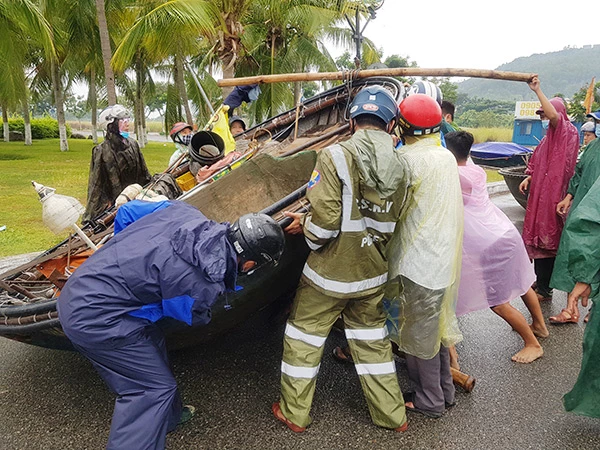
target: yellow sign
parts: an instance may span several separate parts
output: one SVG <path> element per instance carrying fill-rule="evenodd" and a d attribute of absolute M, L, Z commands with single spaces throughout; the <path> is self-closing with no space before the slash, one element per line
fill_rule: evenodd
<path fill-rule="evenodd" d="M 541 107 L 541 103 L 538 101 L 517 101 L 515 108 L 515 119 L 526 119 L 539 120 L 539 116 L 535 113 Z"/>

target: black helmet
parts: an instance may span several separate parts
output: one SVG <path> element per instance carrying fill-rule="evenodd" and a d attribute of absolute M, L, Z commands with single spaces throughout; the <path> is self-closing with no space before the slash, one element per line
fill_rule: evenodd
<path fill-rule="evenodd" d="M 271 263 L 277 264 L 284 250 L 285 244 L 285 239 L 283 231 L 280 225 L 268 215 L 256 213 L 252 213 L 243 215 L 230 226 L 227 235 L 229 241 L 233 246 L 237 254 L 242 260 L 249 261 L 255 261 L 258 267 L 264 264 Z"/>
<path fill-rule="evenodd" d="M 190 156 L 192 160 L 197 162 L 204 166 L 209 166 L 222 159 L 224 155 L 225 145 L 223 139 L 216 133 L 209 131 L 200 131 L 193 135 L 190 145 Z"/>

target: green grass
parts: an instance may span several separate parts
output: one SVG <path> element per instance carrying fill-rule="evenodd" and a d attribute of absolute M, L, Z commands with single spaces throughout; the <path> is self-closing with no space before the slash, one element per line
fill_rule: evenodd
<path fill-rule="evenodd" d="M 47 229 L 42 222 L 42 208 L 37 195 L 31 184 L 31 180 L 55 188 L 57 193 L 74 197 L 85 205 L 89 167 L 91 156 L 92 142 L 88 140 L 69 140 L 69 152 L 60 152 L 58 139 L 34 141 L 33 146 L 24 146 L 22 142 L 0 143 L 0 226 L 5 225 L 7 230 L 0 232 L 0 257 L 45 250 L 69 236 L 67 232 L 57 236 Z M 170 155 L 174 149 L 172 145 L 152 142 L 142 150 L 151 174 L 166 169 Z"/>
<path fill-rule="evenodd" d="M 475 139 L 475 143 L 492 142 L 511 142 L 512 138 L 513 130 L 508 128 L 464 128 L 464 130 L 472 133 Z M 504 180 L 502 175 L 498 174 L 497 170 L 491 169 L 485 169 L 487 176 L 487 182 L 490 183 Z"/>
<path fill-rule="evenodd" d="M 500 181 L 504 181 L 504 177 L 498 173 L 498 171 L 494 169 L 485 169 L 485 171 L 487 175 L 487 183 L 495 182 Z"/>
<path fill-rule="evenodd" d="M 512 142 L 513 128 L 466 128 L 463 130 L 471 132 L 475 139 L 475 143 L 492 142 L 492 141 L 503 142 Z"/>
<path fill-rule="evenodd" d="M 45 250 L 69 236 L 66 232 L 57 237 L 42 224 L 42 208 L 37 195 L 31 184 L 32 180 L 56 189 L 57 193 L 75 197 L 85 206 L 90 159 L 93 144 L 88 140 L 69 140 L 69 152 L 60 152 L 58 140 L 37 140 L 31 147 L 24 146 L 22 142 L 0 143 L 0 226 L 6 225 L 7 230 L 0 232 L 0 257 Z M 168 160 L 174 148 L 171 144 L 151 142 L 143 151 L 148 166 L 151 173 L 161 172 L 167 166 Z M 486 170 L 488 182 L 500 181 L 504 178 L 493 170 Z"/>

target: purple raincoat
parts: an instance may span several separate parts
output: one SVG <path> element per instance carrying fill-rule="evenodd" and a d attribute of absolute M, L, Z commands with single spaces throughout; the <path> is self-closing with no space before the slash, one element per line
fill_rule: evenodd
<path fill-rule="evenodd" d="M 530 258 L 534 259 L 555 257 L 557 251 L 564 221 L 556 212 L 556 205 L 565 197 L 569 181 L 573 175 L 579 147 L 579 135 L 575 126 L 570 123 L 563 100 L 559 98 L 552 98 L 550 101 L 559 115 L 556 127 L 549 127 L 545 136 L 535 150 L 529 161 L 526 173 L 532 177 L 529 187 L 529 194 L 523 230 L 523 238 Z"/>

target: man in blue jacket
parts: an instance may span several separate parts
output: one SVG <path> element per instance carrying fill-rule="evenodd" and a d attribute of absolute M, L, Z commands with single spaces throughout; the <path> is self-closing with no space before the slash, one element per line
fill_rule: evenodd
<path fill-rule="evenodd" d="M 283 252 L 284 238 L 282 230 L 272 218 L 259 214 L 246 214 L 232 225 L 210 221 L 195 208 L 182 202 L 173 201 L 154 203 L 135 201 L 122 205 L 117 215 L 114 238 L 92 255 L 69 279 L 61 293 L 58 310 L 62 328 L 77 350 L 90 360 L 97 371 L 117 396 L 107 449 L 164 449 L 167 433 L 192 416 L 194 409 L 190 406 L 182 406 L 175 379 L 169 367 L 164 337 L 155 322 L 165 316 L 184 321 L 190 326 L 207 324 L 211 318 L 211 307 L 224 290 L 234 290 L 238 271 L 245 272 L 262 264 L 276 263 Z"/>

